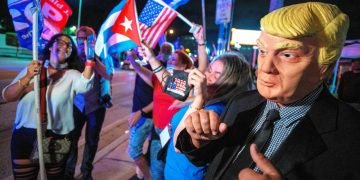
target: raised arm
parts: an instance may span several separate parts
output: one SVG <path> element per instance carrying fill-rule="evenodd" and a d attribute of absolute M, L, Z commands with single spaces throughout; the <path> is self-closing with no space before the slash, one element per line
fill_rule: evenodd
<path fill-rule="evenodd" d="M 18 79 L 18 80 L 14 82 L 14 81 L 9 85 L 3 89 L 2 95 L 4 100 L 8 102 L 16 101 L 17 100 L 21 97 L 28 92 L 33 90 L 33 83 L 30 84 L 30 82 L 33 78 L 34 76 L 39 74 L 40 72 L 41 66 L 41 62 L 39 61 L 33 61 L 27 66 L 26 71 L 25 75 L 19 74 L 20 78 L 16 78 L 15 80 Z"/>
<path fill-rule="evenodd" d="M 166 69 L 161 63 L 161 62 L 157 60 L 151 48 L 146 45 L 147 44 L 142 43 L 141 46 L 141 48 L 139 50 L 140 55 L 146 59 L 149 63 L 153 71 L 157 78 L 161 83 L 164 86 L 166 79 L 170 74 Z"/>
<path fill-rule="evenodd" d="M 136 55 L 134 51 L 127 51 L 127 58 L 137 74 L 150 86 L 153 87 L 152 81 L 152 77 L 153 73 L 148 69 L 142 66 L 136 62 L 134 61 L 139 58 Z"/>
<path fill-rule="evenodd" d="M 204 31 L 205 31 L 202 26 L 199 25 L 200 27 L 198 31 L 193 33 L 193 35 L 197 42 L 198 52 L 199 61 L 198 64 L 198 68 L 201 72 L 205 72 L 205 71 L 207 67 L 209 62 L 208 61 L 206 50 L 206 40 L 204 38 Z"/>
<path fill-rule="evenodd" d="M 97 58 L 96 57 L 94 63 L 95 61 L 94 69 L 97 74 L 99 74 L 99 75 L 107 80 L 111 81 L 112 79 L 112 72 L 110 75 L 107 73 L 107 67 Z M 110 57 L 106 57 L 109 58 L 104 60 L 105 61 L 112 61 L 111 57 L 109 56 Z M 113 70 L 113 67 L 108 67 L 108 68 L 112 68 Z M 107 64 L 111 63 L 113 62 L 110 62 Z"/>
<path fill-rule="evenodd" d="M 87 59 L 85 64 L 85 68 L 83 72 L 83 76 L 87 79 L 90 79 L 93 73 L 93 68 L 95 65 L 95 58 L 89 59 L 91 58 Z M 87 41 L 84 42 L 85 50 L 86 57 L 88 57 L 88 53 L 87 50 L 88 45 L 93 46 L 94 49 L 95 44 L 94 44 L 95 42 L 91 44 L 87 44 Z"/>

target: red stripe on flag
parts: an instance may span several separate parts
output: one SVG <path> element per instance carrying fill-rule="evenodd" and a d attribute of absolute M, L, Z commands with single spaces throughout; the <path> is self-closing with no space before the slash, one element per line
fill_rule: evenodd
<path fill-rule="evenodd" d="M 156 38 L 152 38 L 149 43 L 153 49 L 156 45 L 156 44 L 161 36 L 165 31 L 168 26 L 173 20 L 168 18 L 171 18 L 172 14 L 171 14 L 173 11 L 167 8 L 165 8 L 162 13 L 163 15 L 159 21 L 158 20 L 159 24 L 157 27 L 156 31 L 154 30 L 151 35 Z M 164 23 L 159 23 L 162 22 Z M 170 21 L 168 20 L 172 20 Z"/>
<path fill-rule="evenodd" d="M 140 22 L 139 21 L 140 29 L 141 33 L 144 40 L 151 48 L 155 48 L 156 44 L 164 32 L 177 15 L 176 12 L 169 8 L 164 8 L 161 12 L 158 17 L 155 21 L 152 26 L 148 27 L 144 24 Z"/>

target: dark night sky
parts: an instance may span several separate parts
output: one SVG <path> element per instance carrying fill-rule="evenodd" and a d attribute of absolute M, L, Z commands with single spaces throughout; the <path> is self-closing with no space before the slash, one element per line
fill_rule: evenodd
<path fill-rule="evenodd" d="M 268 10 L 270 0 L 235 0 L 234 19 L 232 27 L 246 29 L 259 29 L 259 19 L 266 14 Z M 83 0 L 83 7 L 82 12 L 81 25 L 89 25 L 94 27 L 96 31 L 97 31 L 108 14 L 115 5 L 121 1 L 119 0 Z M 342 10 L 350 16 L 350 28 L 347 39 L 360 39 L 360 0 L 318 0 L 322 2 L 326 2 L 338 5 Z M 208 41 L 215 43 L 218 35 L 218 27 L 215 23 L 215 10 L 216 0 L 205 0 L 206 4 L 207 33 Z M 191 21 L 197 23 L 201 23 L 201 0 L 191 0 L 187 4 L 180 6 L 177 10 Z M 190 28 L 177 17 L 174 22 L 170 26 L 176 31 L 174 36 L 190 34 L 186 31 Z M 73 10 L 73 14 L 68 21 L 69 26 L 77 24 L 78 8 L 78 0 L 66 0 Z M 6 18 L 6 24 L 12 28 L 11 18 L 8 12 L 6 0 L 1 0 L 0 9 L 0 18 Z M 147 0 L 136 0 L 138 11 L 140 13 Z M 287 5 L 302 2 L 307 2 L 304 0 L 284 0 L 285 5 Z"/>

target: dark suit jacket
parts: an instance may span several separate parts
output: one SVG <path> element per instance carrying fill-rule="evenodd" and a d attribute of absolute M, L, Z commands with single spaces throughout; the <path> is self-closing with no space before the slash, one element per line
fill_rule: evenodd
<path fill-rule="evenodd" d="M 319 179 L 323 180 L 334 179 L 360 179 L 360 113 L 346 104 L 335 99 L 327 90 L 323 90 L 309 111 L 279 148 L 272 158 L 270 159 L 285 179 Z M 205 179 L 220 179 L 225 171 L 230 165 L 231 161 L 243 145 L 248 134 L 253 126 L 257 116 L 263 109 L 265 105 L 265 100 L 256 92 L 252 91 L 236 96 L 227 106 L 226 111 L 222 116 L 225 122 L 229 124 L 229 130 L 223 137 L 210 143 L 199 149 L 194 148 L 191 143 L 189 134 L 185 130 L 181 132 L 177 141 L 177 147 L 186 154 L 189 159 L 196 165 L 203 165 L 210 162 Z"/>

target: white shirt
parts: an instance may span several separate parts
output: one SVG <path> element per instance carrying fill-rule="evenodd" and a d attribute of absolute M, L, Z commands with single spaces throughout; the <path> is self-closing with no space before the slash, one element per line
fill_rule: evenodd
<path fill-rule="evenodd" d="M 48 78 L 48 85 L 46 95 L 47 108 L 48 120 L 47 129 L 52 129 L 53 132 L 57 134 L 67 134 L 74 129 L 73 108 L 73 99 L 76 94 L 80 93 L 84 93 L 91 89 L 93 85 L 94 73 L 90 79 L 86 79 L 81 73 L 75 70 L 66 70 L 63 76 L 56 82 Z M 16 116 L 14 124 L 14 128 L 18 129 L 22 127 L 31 128 L 36 128 L 36 115 L 35 100 L 34 91 L 29 92 L 21 98 L 19 100 L 17 107 Z M 10 85 L 15 83 L 22 77 L 26 74 L 27 68 L 24 68 L 11 83 Z M 4 92 L 7 87 L 5 87 L 3 91 Z"/>

